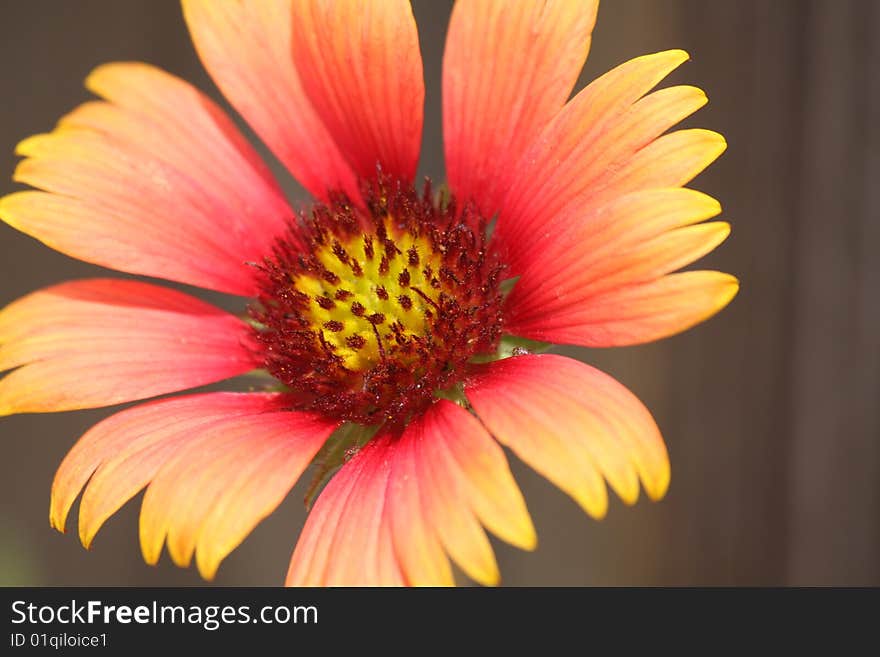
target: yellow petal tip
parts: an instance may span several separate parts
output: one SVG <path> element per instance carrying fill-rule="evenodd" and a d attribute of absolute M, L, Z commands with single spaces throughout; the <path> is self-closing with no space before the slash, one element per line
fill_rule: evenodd
<path fill-rule="evenodd" d="M 141 551 L 144 561 L 149 565 L 155 565 L 158 563 L 161 553 L 161 543 L 157 550 L 156 546 L 148 545 L 142 535 L 141 540 Z"/>
<path fill-rule="evenodd" d="M 537 549 L 538 545 L 538 539 L 537 534 L 533 526 L 530 526 L 527 532 L 524 532 L 520 538 L 520 542 L 518 542 L 517 546 L 526 551 L 533 551 Z"/>
<path fill-rule="evenodd" d="M 219 564 L 214 565 L 204 566 L 199 566 L 198 569 L 201 576 L 205 581 L 212 582 L 215 578 L 218 570 Z"/>
<path fill-rule="evenodd" d="M 84 85 L 89 91 L 94 91 L 94 87 L 96 82 L 103 74 L 107 69 L 109 65 L 108 62 L 97 66 L 90 71 L 85 78 Z"/>
<path fill-rule="evenodd" d="M 596 520 L 603 520 L 607 514 L 608 506 L 607 492 L 603 484 L 602 489 L 594 487 L 584 487 L 580 489 L 569 490 L 569 493 L 574 500 L 588 516 Z"/>
<path fill-rule="evenodd" d="M 718 159 L 721 155 L 725 153 L 728 147 L 728 143 L 725 137 L 719 133 L 713 131 L 705 130 L 706 139 L 705 144 L 708 153 L 712 158 L 708 160 L 707 165 L 712 162 Z"/>
<path fill-rule="evenodd" d="M 55 515 L 54 513 L 50 513 L 49 520 L 50 527 L 63 534 L 66 533 L 66 518 L 62 516 Z"/>
<path fill-rule="evenodd" d="M 207 556 L 203 556 L 197 549 L 196 554 L 196 564 L 199 572 L 202 578 L 207 581 L 210 582 L 214 580 L 221 564 L 221 560 Z"/>
<path fill-rule="evenodd" d="M 95 537 L 100 529 L 100 525 L 95 526 L 94 523 L 86 523 L 81 520 L 79 527 L 79 537 L 81 543 L 86 550 L 90 549 Z M 80 518 L 83 519 L 84 515 L 81 508 L 80 511 Z"/>
<path fill-rule="evenodd" d="M 619 499 L 627 506 L 634 506 L 637 502 L 639 498 L 639 486 L 636 480 L 633 484 L 624 489 L 618 486 L 612 486 Z"/>
<path fill-rule="evenodd" d="M 684 62 L 690 60 L 690 54 L 686 51 L 682 49 L 668 49 L 670 50 L 661 51 L 652 56 L 659 56 L 677 62 L 676 65 Z"/>
<path fill-rule="evenodd" d="M 668 489 L 668 484 L 660 488 L 655 489 L 651 490 L 650 489 L 646 490 L 649 499 L 653 502 L 658 502 L 662 500 L 665 496 Z"/>
<path fill-rule="evenodd" d="M 728 279 L 723 286 L 721 294 L 722 303 L 722 307 L 727 305 L 738 293 L 740 288 L 740 283 L 738 279 L 731 275 L 727 275 Z"/>
<path fill-rule="evenodd" d="M 655 503 L 663 499 L 668 491 L 671 480 L 671 472 L 668 465 L 661 474 L 660 478 L 650 482 L 643 482 L 646 493 L 649 499 Z"/>
<path fill-rule="evenodd" d="M 581 506 L 588 515 L 592 518 L 597 521 L 602 521 L 607 515 L 607 505 L 600 507 L 596 507 L 592 505 L 587 506 L 582 504 Z"/>
<path fill-rule="evenodd" d="M 171 542 L 168 542 L 168 552 L 174 564 L 182 568 L 188 568 L 192 561 L 192 552 L 185 549 L 184 547 L 178 546 Z"/>
<path fill-rule="evenodd" d="M 84 81 L 84 87 L 89 91 L 97 95 L 101 96 L 102 81 L 108 73 L 120 65 L 116 62 L 108 62 L 99 65 L 93 69 L 86 77 Z"/>
<path fill-rule="evenodd" d="M 15 147 L 15 154 L 21 156 L 30 156 L 47 138 L 51 136 L 51 133 L 41 133 L 32 135 L 18 142 Z"/>

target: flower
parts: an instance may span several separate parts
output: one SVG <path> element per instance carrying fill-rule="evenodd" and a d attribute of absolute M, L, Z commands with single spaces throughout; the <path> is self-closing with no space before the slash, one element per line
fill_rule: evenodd
<path fill-rule="evenodd" d="M 164 546 L 181 567 L 195 559 L 202 576 L 212 579 L 223 559 L 281 502 L 310 463 L 316 463 L 315 489 L 325 482 L 292 556 L 288 584 L 453 584 L 450 559 L 478 583 L 497 584 L 500 575 L 485 530 L 520 548 L 534 549 L 536 534 L 501 445 L 552 481 L 597 519 L 607 512 L 606 482 L 628 505 L 636 502 L 641 485 L 652 500 L 664 496 L 670 475 L 666 449 L 650 412 L 622 385 L 585 363 L 540 351 L 548 343 L 606 347 L 647 342 L 680 332 L 720 311 L 737 292 L 736 278 L 714 271 L 675 272 L 715 248 L 729 233 L 716 200 L 684 186 L 723 152 L 724 139 L 705 129 L 668 130 L 707 102 L 702 90 L 687 86 L 651 90 L 688 57 L 683 51 L 662 52 L 627 61 L 568 99 L 587 54 L 598 3 L 578 0 L 549 3 L 458 0 L 452 13 L 443 65 L 443 113 L 448 190 L 415 189 L 424 93 L 416 24 L 405 0 L 293 0 L 226 2 L 183 0 L 183 10 L 199 56 L 220 90 L 315 201 L 294 213 L 265 165 L 221 108 L 187 83 L 145 63 L 101 65 L 86 83 L 103 100 L 88 102 L 62 118 L 54 132 L 23 140 L 15 179 L 38 189 L 11 194 L 0 201 L 2 220 L 58 250 L 94 264 L 250 298 L 248 317 L 235 317 L 192 296 L 151 283 L 105 278 L 62 283 L 23 297 L 0 312 L 1 414 L 92 408 L 158 397 L 261 369 L 275 380 L 275 389 L 168 396 L 119 411 L 90 429 L 65 458 L 53 483 L 50 518 L 59 531 L 80 492 L 79 534 L 86 547 L 109 516 L 145 487 L 139 535 L 145 560 L 155 564 Z"/>

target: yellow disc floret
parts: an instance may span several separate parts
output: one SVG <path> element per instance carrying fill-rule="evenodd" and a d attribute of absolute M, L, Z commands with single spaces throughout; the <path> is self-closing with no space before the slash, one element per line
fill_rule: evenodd
<path fill-rule="evenodd" d="M 277 242 L 274 254 L 259 268 L 260 304 L 251 309 L 267 371 L 304 399 L 305 405 L 336 419 L 368 425 L 386 423 L 403 425 L 412 414 L 420 411 L 466 375 L 471 357 L 494 352 L 501 334 L 502 306 L 499 285 L 503 268 L 485 240 L 485 222 L 470 209 L 457 210 L 453 201 L 434 199 L 428 186 L 421 196 L 411 187 L 398 184 L 391 189 L 381 186 L 365 191 L 363 205 L 338 199 L 329 204 L 317 204 L 292 227 L 289 234 Z"/>
<path fill-rule="evenodd" d="M 325 270 L 322 275 L 306 273 L 292 276 L 293 285 L 311 299 L 303 315 L 325 346 L 342 359 L 342 365 L 350 371 L 365 371 L 393 354 L 411 352 L 406 346 L 425 335 L 426 323 L 436 310 L 442 285 L 437 275 L 442 265 L 442 254 L 433 252 L 429 240 L 395 229 L 393 217 L 386 217 L 384 224 L 385 239 L 378 235 L 353 236 L 343 241 L 335 239 L 329 244 L 321 245 L 314 254 Z"/>

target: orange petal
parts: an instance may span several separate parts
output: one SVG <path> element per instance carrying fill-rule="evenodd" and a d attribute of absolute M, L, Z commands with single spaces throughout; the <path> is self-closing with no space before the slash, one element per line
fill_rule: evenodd
<path fill-rule="evenodd" d="M 252 263 L 269 252 L 274 239 L 285 231 L 292 213 L 270 173 L 222 110 L 186 82 L 144 63 L 118 63 L 99 67 L 89 77 L 86 84 L 111 102 L 88 102 L 63 118 L 54 133 L 32 137 L 19 144 L 18 153 L 27 157 L 16 169 L 15 179 L 52 193 L 20 192 L 0 199 L 0 217 L 12 226 L 73 257 L 125 271 L 164 278 L 238 294 L 251 294 L 254 290 Z"/>
<path fill-rule="evenodd" d="M 693 262 L 716 248 L 730 233 L 730 225 L 726 222 L 718 221 L 676 229 L 596 261 L 583 269 L 582 286 L 573 293 L 580 294 L 585 303 L 591 296 L 626 285 L 654 280 Z"/>
<path fill-rule="evenodd" d="M 404 582 L 394 554 L 390 527 L 386 518 L 385 507 L 391 456 L 393 452 L 386 437 L 380 437 L 370 442 L 335 475 L 321 493 L 307 520 L 291 560 L 286 584 L 292 586 L 345 585 L 396 585 Z"/>
<path fill-rule="evenodd" d="M 317 0 L 294 0 L 293 59 L 304 90 L 341 151 L 360 177 L 374 178 L 378 164 L 385 173 L 406 181 L 413 180 L 418 162 L 423 118 L 424 88 L 417 30 L 410 5 L 406 0 L 343 0 L 330 3 Z"/>
<path fill-rule="evenodd" d="M 232 484 L 225 488 L 202 523 L 196 548 L 196 560 L 201 574 L 208 579 L 212 578 L 222 560 L 237 547 L 259 522 L 273 511 L 283 500 L 323 443 L 336 427 L 333 422 L 304 414 L 287 411 L 276 418 L 279 431 L 274 452 L 267 451 L 260 467 L 250 469 L 250 474 L 240 473 Z M 257 431 L 266 430 L 264 417 L 264 423 L 258 423 Z"/>
<path fill-rule="evenodd" d="M 151 480 L 160 467 L 193 432 L 224 418 L 282 409 L 285 400 L 278 394 L 209 393 L 172 398 L 145 403 L 117 413 L 97 424 L 84 434 L 67 455 L 56 473 L 52 488 L 50 508 L 50 523 L 61 532 L 65 531 L 66 518 L 73 503 L 88 481 L 80 507 L 79 522 L 81 540 L 87 548 L 103 523 Z"/>
<path fill-rule="evenodd" d="M 596 193 L 591 204 L 600 205 L 609 200 L 634 191 L 656 188 L 679 187 L 685 185 L 712 163 L 726 150 L 727 144 L 723 136 L 713 131 L 701 129 L 685 129 L 663 135 L 637 152 L 629 161 L 613 174 L 604 188 Z"/>
<path fill-rule="evenodd" d="M 335 556 L 330 551 L 340 518 L 351 495 L 365 460 L 355 456 L 336 473 L 321 492 L 309 514 L 298 540 L 290 562 L 285 584 L 289 586 L 322 586 L 328 562 Z M 351 499 L 356 502 L 357 497 Z"/>
<path fill-rule="evenodd" d="M 732 300 L 739 288 L 738 279 L 728 274 L 712 271 L 689 271 L 667 275 L 653 281 L 626 286 L 599 294 L 580 305 L 574 304 L 549 316 L 531 316 L 527 319 L 512 320 L 507 328 L 514 334 L 532 339 L 557 343 L 600 347 L 633 345 L 660 339 L 683 331 L 713 316 Z"/>
<path fill-rule="evenodd" d="M 545 354 L 515 357 L 494 362 L 481 367 L 466 384 L 466 395 L 481 419 L 498 440 L 512 449 L 517 455 L 575 499 L 591 515 L 600 519 L 608 509 L 603 476 L 626 503 L 633 504 L 637 499 L 639 478 L 652 500 L 661 498 L 669 485 L 669 465 L 667 453 L 658 429 L 649 412 L 629 391 L 610 377 L 583 363 L 562 356 Z"/>
<path fill-rule="evenodd" d="M 436 530 L 430 523 L 435 519 L 427 513 L 423 503 L 429 483 L 421 478 L 417 445 L 421 434 L 419 430 L 423 423 L 416 419 L 394 445 L 392 469 L 393 473 L 388 485 L 388 515 L 394 543 L 394 547 L 407 583 L 414 586 L 430 586 L 453 585 L 454 581 L 449 562 L 444 551 Z"/>
<path fill-rule="evenodd" d="M 498 208 L 499 196 L 505 190 L 507 163 L 515 162 L 566 102 L 586 59 L 596 18 L 598 1 L 569 0 L 512 3 L 501 0 L 460 0 L 454 6 L 448 31 L 443 63 L 443 113 L 446 163 L 450 186 L 461 201 L 476 200 L 485 217 L 491 217 Z"/>
<path fill-rule="evenodd" d="M 728 236 L 731 227 L 725 222 L 692 225 L 720 213 L 720 205 L 713 198 L 691 190 L 675 188 L 650 190 L 627 195 L 572 222 L 569 229 L 535 244 L 537 252 L 507 299 L 509 330 L 516 331 L 523 325 L 553 324 L 559 317 L 570 314 L 574 308 L 588 310 L 594 298 L 619 288 L 652 281 L 692 262 L 712 250 Z"/>
<path fill-rule="evenodd" d="M 387 435 L 373 441 L 362 450 L 363 468 L 360 472 L 349 499 L 340 514 L 323 583 L 330 586 L 350 586 L 354 585 L 375 586 L 399 585 L 403 583 L 403 569 L 394 548 L 394 530 L 389 512 L 389 481 L 395 449 Z"/>
<path fill-rule="evenodd" d="M 200 573 L 211 579 L 222 560 L 246 537 L 257 523 L 277 507 L 336 425 L 312 414 L 282 411 L 223 418 L 203 427 L 197 436 L 191 436 L 172 453 L 153 478 L 144 497 L 140 520 L 140 537 L 145 560 L 154 564 L 158 559 L 163 542 L 167 539 L 169 553 L 177 565 L 186 566 L 197 549 Z"/>
<path fill-rule="evenodd" d="M 444 446 L 444 424 L 436 419 L 437 414 L 449 411 L 445 405 L 428 411 L 424 419 L 414 421 L 407 432 L 407 438 L 412 442 L 420 493 L 425 516 L 434 527 L 447 552 L 469 577 L 482 584 L 495 585 L 499 582 L 500 575 L 491 545 L 472 507 L 468 483 L 461 469 Z"/>
<path fill-rule="evenodd" d="M 401 437 L 382 436 L 373 440 L 340 470 L 322 493 L 307 521 L 292 559 L 288 577 L 288 585 L 316 585 L 332 583 L 347 585 L 366 584 L 450 585 L 455 583 L 442 544 L 453 545 L 453 553 L 466 571 L 479 581 L 497 584 L 498 574 L 491 547 L 472 509 L 474 501 L 469 480 L 444 444 L 447 437 L 435 434 L 435 430 L 445 431 L 445 426 L 432 419 L 449 410 L 443 405 L 435 405 L 424 418 L 415 418 Z M 454 501 L 453 505 L 437 504 L 440 496 Z M 438 449 L 424 448 L 434 444 Z"/>
<path fill-rule="evenodd" d="M 218 3 L 214 0 L 183 0 L 184 15 L 197 51 L 205 67 L 225 96 L 300 183 L 316 197 L 326 200 L 328 191 L 344 191 L 353 199 L 359 198 L 354 174 L 306 94 L 292 59 L 292 30 L 298 19 L 294 16 L 291 0 L 250 0 Z"/>
<path fill-rule="evenodd" d="M 0 381 L 0 414 L 58 411 L 110 405 L 196 387 L 247 372 L 256 366 L 254 350 L 249 347 L 249 328 L 239 319 L 188 295 L 149 284 L 127 280 L 93 279 L 59 284 L 23 297 L 0 311 L 0 371 L 18 367 Z"/>
<path fill-rule="evenodd" d="M 612 174 L 626 164 L 633 155 L 661 135 L 665 130 L 695 111 L 707 101 L 704 93 L 695 87 L 680 86 L 657 91 L 639 101 L 592 142 L 590 150 L 582 150 L 580 145 L 572 142 L 548 149 L 545 153 L 556 161 L 563 156 L 565 146 L 574 145 L 576 151 L 556 167 L 558 178 L 546 179 L 543 187 L 530 190 L 535 196 L 522 202 L 527 209 L 511 209 L 503 232 L 505 243 L 519 239 L 528 234 L 554 230 L 560 225 L 559 218 L 571 214 L 565 210 L 576 208 L 582 211 L 594 207 L 594 197 L 605 189 Z M 511 251 L 511 266 L 516 272 L 534 251 L 520 247 Z M 576 127 L 563 125 L 547 139 L 562 140 Z M 518 190 L 530 182 L 539 182 L 527 177 L 511 185 L 511 190 Z M 540 162 L 547 167 L 551 164 L 537 155 L 529 155 L 529 162 Z M 509 205 L 505 201 L 505 208 L 517 208 L 519 201 L 513 200 Z M 537 175 L 540 169 L 530 167 L 529 177 Z M 543 205 L 533 204 L 534 197 L 543 199 Z M 509 217 L 524 217 L 520 222 Z M 606 190 L 605 196 L 611 195 L 613 190 Z M 535 212 L 524 216 L 522 212 Z"/>
<path fill-rule="evenodd" d="M 435 443 L 448 454 L 448 466 L 459 469 L 459 477 L 466 490 L 472 509 L 484 525 L 501 539 L 517 547 L 528 550 L 535 549 L 537 542 L 536 534 L 520 491 L 512 476 L 502 449 L 491 438 L 479 421 L 462 408 L 446 400 L 440 399 L 422 421 L 430 424 L 428 430 L 435 438 Z"/>
<path fill-rule="evenodd" d="M 523 498 L 510 473 L 503 451 L 471 414 L 447 400 L 439 400 L 422 416 L 413 420 L 401 436 L 383 435 L 372 440 L 333 477 L 318 499 L 306 523 L 291 560 L 286 584 L 298 586 L 399 584 L 405 582 L 412 585 L 449 585 L 454 583 L 443 547 L 447 546 L 465 570 L 480 582 L 497 583 L 497 565 L 477 518 L 502 539 L 529 550 L 535 546 L 536 537 Z M 461 527 L 462 534 L 451 533 Z"/>
<path fill-rule="evenodd" d="M 590 209 L 593 196 L 610 184 L 614 172 L 625 166 L 632 157 L 673 125 L 706 103 L 705 93 L 693 87 L 672 87 L 641 97 L 688 57 L 683 51 L 669 51 L 631 60 L 593 82 L 573 98 L 545 128 L 515 166 L 502 206 L 497 227 L 498 238 L 508 247 L 510 263 L 517 274 L 532 251 L 524 246 L 532 241 L 524 235 L 534 236 L 556 227 L 556 221 L 570 208 Z"/>
<path fill-rule="evenodd" d="M 640 191 L 617 198 L 604 205 L 585 212 L 571 211 L 580 216 L 569 221 L 567 217 L 562 217 L 557 231 L 537 237 L 534 243 L 539 249 L 514 289 L 513 296 L 536 287 L 555 287 L 576 276 L 581 284 L 588 279 L 587 270 L 605 270 L 619 264 L 618 259 L 623 255 L 669 233 L 716 216 L 721 212 L 721 206 L 715 199 L 699 192 L 683 188 L 669 188 Z"/>

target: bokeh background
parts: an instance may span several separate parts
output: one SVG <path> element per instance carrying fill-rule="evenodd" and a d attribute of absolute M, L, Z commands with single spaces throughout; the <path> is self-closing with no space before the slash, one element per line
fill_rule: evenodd
<path fill-rule="evenodd" d="M 691 185 L 721 199 L 734 234 L 702 264 L 737 274 L 743 283 L 739 297 L 721 315 L 687 333 L 652 345 L 613 350 L 571 352 L 616 376 L 638 394 L 654 414 L 667 440 L 673 467 L 672 489 L 662 503 L 640 502 L 630 509 L 615 500 L 605 521 L 591 521 L 566 496 L 520 464 L 513 463 L 541 538 L 534 554 L 496 545 L 505 585 L 879 585 L 880 581 L 880 224 L 877 197 L 880 168 L 880 3 L 872 0 L 604 0 L 581 85 L 631 57 L 677 46 L 693 56 L 670 80 L 704 87 L 711 103 L 687 123 L 723 132 L 731 145 L 725 156 Z M 180 75 L 220 98 L 196 58 L 175 0 L 2 0 L 0 10 L 0 193 L 11 192 L 15 142 L 28 135 L 50 130 L 60 116 L 89 97 L 81 82 L 93 66 L 109 60 L 146 60 Z M 72 532 L 64 536 L 48 528 L 48 494 L 55 468 L 84 429 L 109 414 L 108 410 L 0 418 L 0 584 L 67 585 L 200 585 L 196 570 L 179 570 L 166 559 L 155 569 L 142 563 L 137 542 L 137 498 L 109 521 L 87 553 Z M 221 566 L 217 584 L 280 584 L 303 518 L 302 486 Z M 61 255 L 0 224 L 0 305 L 49 283 L 108 273 Z M 441 59 L 450 1 L 415 0 L 427 87 L 422 173 L 443 180 L 440 92 Z M 281 174 L 293 199 L 306 196 Z"/>

